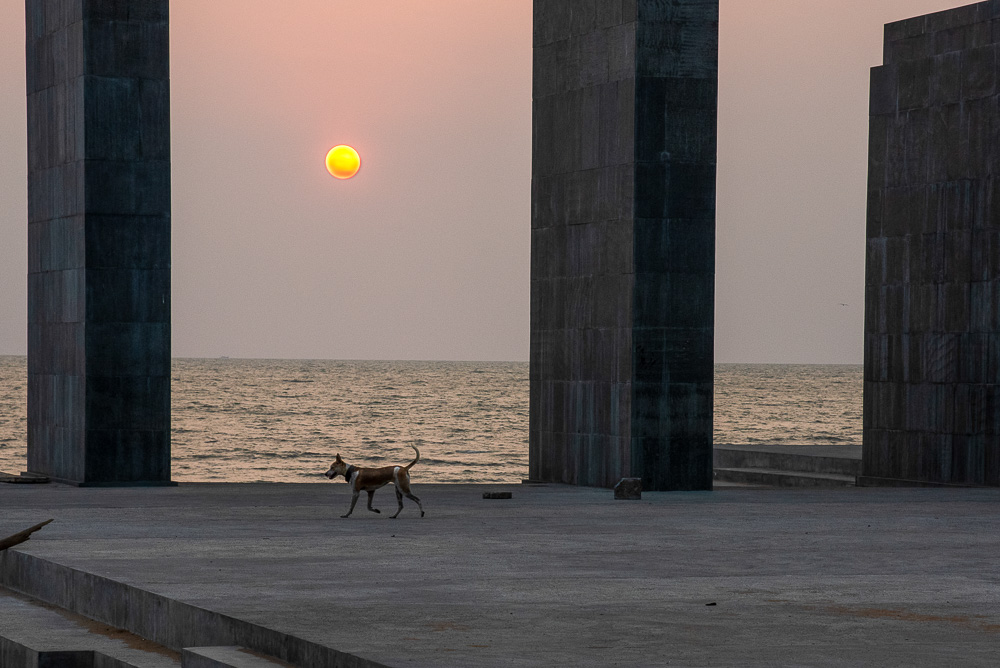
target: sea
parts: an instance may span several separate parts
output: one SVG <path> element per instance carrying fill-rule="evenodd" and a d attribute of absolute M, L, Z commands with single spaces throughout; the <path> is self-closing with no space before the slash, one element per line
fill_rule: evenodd
<path fill-rule="evenodd" d="M 374 466 L 409 462 L 413 456 L 412 443 L 421 449 L 421 478 L 446 483 L 517 483 L 528 475 L 528 364 L 523 362 L 429 362 L 225 359 L 174 359 L 172 367 L 172 478 L 182 482 L 317 482 L 338 452 L 350 464 Z M 861 444 L 863 368 L 859 365 L 717 364 L 716 372 L 714 441 L 718 444 Z M 0 356 L 0 471 L 15 473 L 25 470 L 27 365 L 25 356 Z"/>

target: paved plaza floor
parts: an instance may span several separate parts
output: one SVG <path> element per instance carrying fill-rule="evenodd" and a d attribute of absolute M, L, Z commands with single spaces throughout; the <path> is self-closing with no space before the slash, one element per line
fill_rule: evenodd
<path fill-rule="evenodd" d="M 60 485 L 0 485 L 0 537 L 50 518 L 56 520 L 15 551 L 269 628 L 388 666 L 994 666 L 1000 650 L 1000 490 L 959 489 L 729 490 L 703 493 L 645 493 L 641 501 L 614 501 L 609 490 L 548 485 L 425 485 L 415 471 L 413 488 L 428 513 L 423 520 L 409 500 L 399 519 L 388 519 L 396 504 L 390 487 L 375 494 L 381 516 L 366 511 L 363 497 L 352 518 L 340 519 L 350 503 L 346 484 L 190 484 L 156 489 L 81 489 Z M 511 500 L 483 500 L 488 490 L 511 490 Z"/>

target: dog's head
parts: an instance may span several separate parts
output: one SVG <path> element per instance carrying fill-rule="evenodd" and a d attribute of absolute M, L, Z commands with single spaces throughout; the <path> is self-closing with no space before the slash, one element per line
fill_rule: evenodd
<path fill-rule="evenodd" d="M 335 460 L 328 470 L 324 475 L 329 479 L 333 480 L 338 475 L 344 476 L 345 480 L 347 480 L 347 471 L 348 467 L 346 463 L 343 461 L 338 453 Z"/>

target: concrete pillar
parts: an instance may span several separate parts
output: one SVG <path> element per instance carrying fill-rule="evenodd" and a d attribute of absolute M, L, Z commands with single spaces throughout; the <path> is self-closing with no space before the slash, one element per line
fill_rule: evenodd
<path fill-rule="evenodd" d="M 530 479 L 610 487 L 624 477 L 642 477 L 644 491 L 712 489 L 715 193 L 718 47 L 718 0 L 534 0 L 533 186 L 532 190 Z"/>
<path fill-rule="evenodd" d="M 998 170 L 1000 115 L 999 33 L 994 28 L 1000 16 L 1000 2 L 993 0 L 886 25 L 884 65 L 872 69 L 866 288 L 863 484 L 916 485 L 1000 485 L 1000 174 Z"/>
<path fill-rule="evenodd" d="M 28 387 L 28 471 L 76 484 L 170 484 L 170 186 L 168 0 L 26 0 L 29 188 Z"/>

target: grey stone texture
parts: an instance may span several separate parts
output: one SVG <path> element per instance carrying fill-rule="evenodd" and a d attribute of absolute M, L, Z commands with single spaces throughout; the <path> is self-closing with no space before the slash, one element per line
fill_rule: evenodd
<path fill-rule="evenodd" d="M 718 58 L 718 0 L 534 0 L 534 48 L 529 479 L 612 488 L 622 477 L 641 477 L 646 490 L 712 489 L 715 198 Z"/>
<path fill-rule="evenodd" d="M 29 209 L 28 347 L 28 470 L 78 484 L 161 484 L 170 479 L 170 172 L 168 0 L 26 0 Z"/>
<path fill-rule="evenodd" d="M 886 25 L 884 65 L 872 69 L 867 239 L 863 474 L 860 484 L 903 484 L 1000 485 L 1000 130 L 998 62 L 1000 55 L 1000 2 L 993 0 Z"/>

